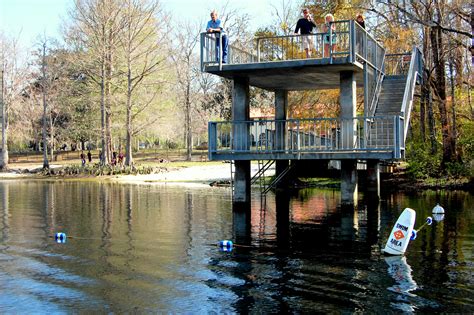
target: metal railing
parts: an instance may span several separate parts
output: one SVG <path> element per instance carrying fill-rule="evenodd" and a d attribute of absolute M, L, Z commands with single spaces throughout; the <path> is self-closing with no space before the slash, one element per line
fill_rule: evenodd
<path fill-rule="evenodd" d="M 329 27 L 329 33 L 323 32 L 319 32 L 308 35 L 293 35 L 266 37 L 255 38 L 254 47 L 240 47 L 234 43 L 229 45 L 228 64 L 240 64 L 261 62 L 284 61 L 306 59 L 305 47 L 309 47 L 311 52 L 311 59 L 329 58 L 331 64 L 334 58 L 347 58 L 347 62 L 356 62 L 367 63 L 372 67 L 381 70 L 380 55 L 385 50 L 367 31 L 352 20 L 345 20 L 330 23 L 334 27 Z M 217 41 L 221 40 L 220 37 L 212 33 L 201 33 L 201 68 L 204 72 L 208 65 L 222 65 L 216 53 Z"/>
<path fill-rule="evenodd" d="M 407 75 L 409 68 L 411 60 L 411 54 L 407 52 L 408 53 L 387 54 L 384 66 L 384 71 L 386 75 Z"/>
<path fill-rule="evenodd" d="M 416 47 L 414 47 L 411 54 L 410 59 L 410 63 L 408 68 L 407 77 L 401 110 L 401 114 L 403 115 L 405 122 L 403 139 L 405 140 L 407 135 L 408 130 L 408 126 L 411 114 L 413 103 L 415 89 L 418 78 L 421 80 L 423 75 L 423 57 L 421 51 Z"/>
<path fill-rule="evenodd" d="M 354 152 L 359 151 L 388 151 L 393 152 L 395 158 L 400 158 L 400 153 L 404 148 L 404 126 L 403 117 L 397 116 L 380 116 L 368 117 L 362 116 L 350 119 L 328 118 L 295 119 L 283 120 L 259 120 L 243 121 L 209 122 L 209 148 L 210 160 L 214 154 L 227 153 L 237 154 L 242 153 L 255 153 L 259 154 L 278 153 L 313 153 L 322 152 L 326 153 L 348 151 Z"/>
<path fill-rule="evenodd" d="M 210 65 L 214 65 L 218 64 L 221 70 L 222 68 L 222 49 L 218 49 L 222 46 L 222 37 L 217 33 L 212 33 L 202 32 L 201 35 L 201 71 L 205 70 L 206 66 Z M 257 62 L 257 56 L 246 50 L 242 47 L 240 47 L 236 44 L 228 44 L 228 64 L 243 64 Z"/>

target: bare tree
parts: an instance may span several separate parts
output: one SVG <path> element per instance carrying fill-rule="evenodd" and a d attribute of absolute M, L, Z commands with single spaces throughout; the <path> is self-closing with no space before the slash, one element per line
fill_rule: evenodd
<path fill-rule="evenodd" d="M 101 163 L 105 164 L 111 161 L 111 143 L 112 87 L 116 60 L 115 59 L 118 47 L 119 36 L 124 26 L 122 2 L 117 0 L 75 0 L 75 5 L 71 13 L 72 23 L 68 36 L 70 40 L 78 45 L 78 50 L 83 52 L 84 59 L 80 60 L 84 65 L 82 70 L 86 73 L 91 80 L 97 84 L 100 88 L 101 128 L 101 146 L 102 150 Z"/>
<path fill-rule="evenodd" d="M 125 25 L 120 37 L 121 45 L 123 47 L 126 66 L 126 147 L 125 165 L 132 165 L 133 161 L 132 152 L 133 137 L 142 129 L 147 125 L 151 124 L 158 119 L 156 116 L 148 121 L 140 127 L 136 125 L 137 117 L 149 107 L 159 91 L 159 87 L 154 86 L 154 92 L 146 100 L 143 96 L 139 99 L 133 97 L 140 89 L 147 85 L 147 79 L 162 69 L 165 59 L 161 53 L 166 43 L 165 30 L 167 20 L 160 8 L 158 0 L 126 0 L 124 4 L 124 8 L 123 12 Z"/>
<path fill-rule="evenodd" d="M 41 83 L 43 111 L 42 124 L 42 130 L 43 152 L 43 169 L 49 169 L 49 164 L 47 150 L 48 146 L 47 133 L 47 100 L 48 86 L 46 72 L 46 51 L 47 43 L 46 38 L 42 44 L 42 55 L 41 70 L 42 76 Z"/>
<path fill-rule="evenodd" d="M 192 154 L 192 119 L 191 114 L 194 103 L 193 96 L 193 88 L 198 77 L 196 72 L 197 64 L 196 50 L 199 40 L 200 28 L 188 22 L 181 25 L 181 29 L 175 36 L 176 40 L 175 47 L 175 52 L 171 53 L 172 58 L 175 64 L 177 76 L 178 86 L 181 102 L 185 117 L 184 128 L 185 132 L 186 158 L 190 162 Z"/>
<path fill-rule="evenodd" d="M 0 170 L 4 170 L 8 169 L 9 152 L 8 148 L 9 118 L 11 112 L 14 104 L 20 95 L 24 80 L 24 70 L 18 66 L 19 53 L 17 39 L 10 39 L 0 32 L 0 42 L 1 74 L 1 93 L 0 103 L 1 109 L 0 113 L 1 115 L 0 122 L 2 126 L 1 135 L 2 135 L 0 157 Z"/>

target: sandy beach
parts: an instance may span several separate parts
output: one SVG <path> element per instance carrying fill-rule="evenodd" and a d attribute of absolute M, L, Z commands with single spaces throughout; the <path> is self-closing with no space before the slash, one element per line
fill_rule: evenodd
<path fill-rule="evenodd" d="M 172 169 L 158 173 L 145 175 L 128 175 L 114 176 L 109 179 L 121 182 L 180 182 L 209 184 L 218 181 L 229 181 L 231 173 L 230 168 L 230 164 L 226 163 L 222 163 L 222 165 L 214 165 L 192 166 Z"/>
<path fill-rule="evenodd" d="M 68 177 L 64 177 L 64 179 L 77 179 L 84 178 L 129 183 L 175 183 L 204 184 L 208 185 L 215 182 L 228 182 L 231 178 L 231 172 L 230 163 L 224 163 L 218 164 L 213 163 L 208 165 L 205 162 L 200 165 L 184 166 L 176 167 L 172 166 L 168 167 L 163 167 L 160 172 L 143 175 L 116 175 L 96 177 L 91 176 L 87 177 L 76 176 Z M 30 165 L 26 167 L 17 168 L 14 166 L 11 167 L 9 172 L 0 172 L 0 179 L 27 179 L 31 178 L 40 179 L 54 178 L 39 175 L 34 173 L 41 169 L 41 165 Z M 258 170 L 258 165 L 252 165 L 251 175 L 255 174 Z M 265 173 L 270 176 L 275 172 L 272 168 Z M 59 168 L 63 165 L 50 165 L 51 168 Z"/>

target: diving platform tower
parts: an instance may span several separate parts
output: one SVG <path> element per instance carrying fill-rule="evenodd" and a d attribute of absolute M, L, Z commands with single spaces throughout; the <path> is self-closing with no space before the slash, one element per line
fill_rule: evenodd
<path fill-rule="evenodd" d="M 233 81 L 232 101 L 232 121 L 209 122 L 209 133 L 208 150 L 209 160 L 230 160 L 234 162 L 233 202 L 249 202 L 251 186 L 251 161 L 275 161 L 276 179 L 291 175 L 291 168 L 305 159 L 305 168 L 320 167 L 331 160 L 340 160 L 341 178 L 341 205 L 357 205 L 358 187 L 358 165 L 366 164 L 368 189 L 378 197 L 380 192 L 380 164 L 384 161 L 396 161 L 404 158 L 405 143 L 416 84 L 421 80 L 422 58 L 420 51 L 415 47 L 411 53 L 391 55 L 386 54 L 385 50 L 368 32 L 353 21 L 335 21 L 335 30 L 329 34 L 319 33 L 308 35 L 313 46 L 311 58 L 306 58 L 303 46 L 304 35 L 297 35 L 257 38 L 254 47 L 239 47 L 229 44 L 228 63 L 223 64 L 219 55 L 219 37 L 208 33 L 201 33 L 201 70 Z M 288 91 L 340 89 L 340 106 L 339 117 L 314 117 L 299 119 L 292 118 L 288 110 Z M 250 85 L 275 92 L 275 118 L 268 120 L 250 120 Z M 358 114 L 356 110 L 357 87 L 364 87 L 364 112 Z M 327 35 L 335 37 L 335 45 L 325 44 L 324 40 Z"/>

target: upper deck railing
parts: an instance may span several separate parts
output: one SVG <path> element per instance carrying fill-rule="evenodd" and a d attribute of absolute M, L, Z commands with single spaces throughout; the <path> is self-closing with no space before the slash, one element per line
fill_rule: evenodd
<path fill-rule="evenodd" d="M 370 64 L 372 67 L 381 69 L 380 57 L 385 51 L 383 47 L 363 28 L 358 24 L 351 20 L 331 22 L 335 28 L 334 32 L 331 27 L 329 33 L 323 32 L 319 32 L 308 35 L 292 35 L 265 37 L 260 37 L 255 39 L 253 47 L 241 47 L 236 44 L 229 44 L 228 65 L 266 62 L 329 58 L 329 63 L 336 58 L 347 57 L 347 62 L 352 63 L 356 61 Z M 216 45 L 221 39 L 213 33 L 204 33 L 201 33 L 201 68 L 204 72 L 208 66 L 222 65 L 217 48 L 215 47 L 221 47 Z M 304 43 L 308 43 L 311 48 L 311 57 L 307 58 L 304 49 Z M 328 45 L 330 37 L 333 45 Z"/>

